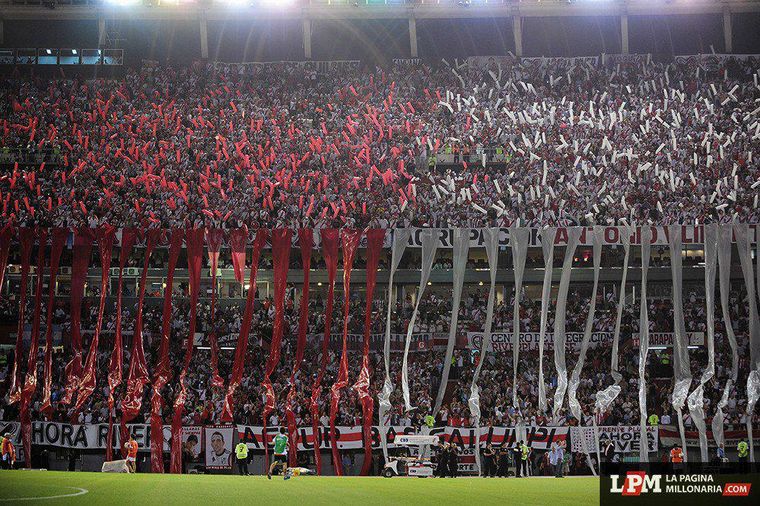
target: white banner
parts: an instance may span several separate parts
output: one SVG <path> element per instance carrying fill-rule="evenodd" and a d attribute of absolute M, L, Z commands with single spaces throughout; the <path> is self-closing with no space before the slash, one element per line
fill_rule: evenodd
<path fill-rule="evenodd" d="M 108 424 L 100 424 L 80 425 L 63 423 L 32 421 L 32 444 L 84 450 L 105 449 L 107 440 Z M 134 437 L 139 446 L 139 451 L 150 452 L 150 424 L 128 424 L 127 426 Z M 20 422 L 0 422 L 0 434 L 10 433 L 16 447 L 21 444 Z M 163 446 L 164 451 L 170 451 L 171 425 L 163 425 L 163 432 L 164 441 Z M 114 430 L 114 448 L 119 449 L 121 445 L 118 430 Z"/>
<path fill-rule="evenodd" d="M 649 332 L 649 346 L 673 347 L 675 339 L 675 334 L 671 332 Z M 705 336 L 704 332 L 685 332 L 688 339 L 688 346 L 704 346 L 705 342 Z M 632 334 L 634 347 L 639 345 L 639 333 L 634 333 Z"/>
<path fill-rule="evenodd" d="M 232 468 L 233 461 L 234 433 L 235 427 L 232 425 L 221 425 L 217 426 L 204 426 L 205 456 L 205 464 L 208 469 L 224 470 Z"/>
<path fill-rule="evenodd" d="M 588 451 L 593 452 L 601 451 L 605 448 L 608 441 L 612 441 L 615 445 L 616 453 L 623 454 L 638 454 L 641 442 L 640 426 L 599 426 L 598 431 L 600 449 L 596 446 L 593 427 L 571 427 L 570 431 L 572 446 L 572 451 L 577 452 L 583 451 L 582 441 L 585 440 Z M 648 452 L 657 452 L 659 448 L 659 440 L 657 427 L 647 427 L 647 434 Z"/>
<path fill-rule="evenodd" d="M 491 335 L 491 345 L 488 350 L 498 353 L 504 353 L 512 350 L 513 337 L 513 333 L 509 332 L 493 332 Z M 540 333 L 538 332 L 520 332 L 519 347 L 522 350 L 538 350 Z M 602 345 L 606 346 L 612 343 L 613 333 L 609 332 L 593 332 L 591 336 L 589 347 L 594 348 Z M 575 350 L 579 350 L 584 337 L 584 332 L 566 332 L 566 347 Z M 483 338 L 483 332 L 467 332 L 467 347 L 473 349 L 480 349 Z M 554 346 L 554 338 L 553 333 L 546 332 L 544 344 L 546 350 L 553 350 Z"/>
<path fill-rule="evenodd" d="M 450 427 L 418 430 L 416 427 L 406 426 L 387 427 L 386 436 L 389 449 L 397 447 L 396 436 L 401 434 L 408 435 L 421 434 L 438 436 L 442 442 L 456 442 L 460 447 L 474 448 L 476 441 L 476 429 L 471 428 Z M 566 443 L 569 431 L 569 427 L 542 427 L 533 426 L 525 428 L 526 434 L 525 442 L 530 447 L 537 450 L 549 450 L 552 443 Z M 480 446 L 484 447 L 489 444 L 496 446 L 514 446 L 516 439 L 514 427 L 480 427 Z M 362 449 L 364 444 L 361 426 L 336 426 L 336 439 L 339 449 Z M 263 427 L 255 426 L 237 425 L 238 439 L 247 443 L 250 449 L 263 451 Z M 314 442 L 312 427 L 300 427 L 297 432 L 298 436 L 297 447 L 298 451 L 312 451 Z M 330 449 L 329 427 L 321 427 L 318 437 L 320 449 Z M 371 432 L 372 448 L 380 448 L 380 434 L 378 426 L 373 426 Z M 279 427 L 267 427 L 266 440 L 271 450 L 273 446 L 273 439 L 279 431 Z"/>

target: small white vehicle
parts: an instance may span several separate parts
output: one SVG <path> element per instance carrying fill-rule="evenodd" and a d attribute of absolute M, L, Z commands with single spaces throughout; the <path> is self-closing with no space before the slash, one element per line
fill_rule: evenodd
<path fill-rule="evenodd" d="M 390 457 L 382 472 L 383 476 L 389 478 L 395 476 L 406 476 L 429 477 L 433 475 L 433 465 L 429 457 L 428 447 L 437 444 L 439 439 L 437 436 L 423 435 L 398 435 L 395 439 L 395 444 L 399 446 L 415 446 L 419 447 L 418 456 L 400 457 Z"/>

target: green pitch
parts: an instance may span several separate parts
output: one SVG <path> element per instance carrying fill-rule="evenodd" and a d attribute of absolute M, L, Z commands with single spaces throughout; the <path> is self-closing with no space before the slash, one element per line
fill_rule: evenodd
<path fill-rule="evenodd" d="M 516 478 L 497 479 L 471 478 L 441 479 L 361 477 L 295 477 L 287 481 L 275 476 L 271 481 L 262 476 L 248 477 L 220 475 L 170 475 L 140 474 L 136 475 L 37 471 L 0 471 L 0 503 L 31 504 L 92 504 L 123 505 L 179 504 L 185 506 L 196 504 L 227 505 L 235 504 L 308 505 L 314 504 L 399 505 L 458 505 L 479 506 L 487 504 L 558 505 L 582 506 L 599 504 L 599 484 L 596 478 Z"/>

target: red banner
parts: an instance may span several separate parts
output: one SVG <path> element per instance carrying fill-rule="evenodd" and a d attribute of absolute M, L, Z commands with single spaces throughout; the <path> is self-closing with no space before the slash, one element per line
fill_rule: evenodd
<path fill-rule="evenodd" d="M 14 361 L 11 378 L 11 385 L 9 391 L 9 403 L 13 404 L 21 400 L 21 363 L 23 352 L 23 337 L 25 317 L 26 301 L 27 297 L 31 255 L 34 239 L 34 229 L 25 227 L 19 230 L 19 237 L 21 248 L 21 255 L 22 265 L 21 276 L 20 297 L 14 358 Z"/>
<path fill-rule="evenodd" d="M 50 271 L 46 323 L 43 382 L 43 395 L 42 399 L 41 410 L 49 420 L 52 416 L 51 395 L 52 385 L 52 350 L 53 346 L 52 337 L 52 325 L 55 295 L 55 289 L 60 259 L 65 242 L 69 234 L 69 230 L 65 228 L 55 228 L 52 232 L 52 242 L 50 264 Z"/>
<path fill-rule="evenodd" d="M 177 262 L 182 246 L 184 233 L 183 229 L 173 229 L 171 233 L 167 274 L 164 292 L 161 339 L 157 364 L 155 368 L 151 401 L 150 431 L 151 435 L 151 473 L 164 473 L 163 458 L 163 423 L 161 414 L 164 403 L 160 392 L 168 382 L 171 374 L 169 366 L 169 345 L 171 328 L 173 277 Z"/>
<path fill-rule="evenodd" d="M 147 230 L 146 246 L 143 267 L 139 283 L 138 301 L 132 342 L 129 372 L 127 382 L 126 391 L 122 400 L 121 435 L 121 441 L 128 441 L 128 432 L 126 424 L 136 417 L 141 409 L 145 386 L 149 383 L 149 376 L 142 337 L 143 315 L 143 309 L 149 263 L 154 247 L 161 241 L 162 230 L 156 229 Z"/>
<path fill-rule="evenodd" d="M 367 233 L 366 291 L 365 326 L 361 369 L 357 380 L 353 387 L 359 398 L 362 406 L 364 450 L 364 461 L 361 472 L 361 476 L 368 476 L 372 463 L 372 444 L 371 440 L 372 418 L 374 406 L 374 401 L 369 392 L 369 356 L 373 298 L 376 285 L 377 272 L 380 253 L 382 249 L 386 231 L 382 229 L 369 229 Z"/>
<path fill-rule="evenodd" d="M 334 229 L 321 229 L 322 253 L 328 273 L 328 295 L 326 303 L 325 320 L 325 326 L 321 350 L 320 370 L 312 388 L 310 407 L 313 433 L 319 435 L 319 398 L 321 394 L 321 384 L 325 373 L 328 357 L 328 349 L 331 332 L 335 282 L 338 258 L 338 230 Z M 317 474 L 321 476 L 321 454 L 315 447 L 315 462 Z"/>
<path fill-rule="evenodd" d="M 281 344 L 284 328 L 284 302 L 289 264 L 292 235 L 290 229 L 273 229 L 272 234 L 272 247 L 274 278 L 274 302 L 275 312 L 272 336 L 264 377 L 262 384 L 265 390 L 266 398 L 263 410 L 263 424 L 266 429 L 268 416 L 275 407 L 276 397 L 270 379 L 280 360 Z M 268 456 L 268 450 L 265 449 L 265 462 L 267 469 L 269 465 Z"/>
<path fill-rule="evenodd" d="M 234 394 L 242 379 L 248 346 L 248 339 L 252 323 L 256 290 L 256 281 L 260 256 L 267 239 L 268 234 L 266 229 L 258 229 L 253 245 L 251 269 L 249 280 L 249 284 L 241 329 L 238 337 L 232 371 L 221 417 L 222 424 L 233 422 Z"/>
<path fill-rule="evenodd" d="M 102 326 L 106 297 L 108 290 L 108 282 L 112 251 L 115 238 L 115 229 L 109 225 L 103 225 L 95 231 L 98 244 L 101 266 L 101 274 L 100 297 L 96 327 L 85 364 L 84 371 L 80 385 L 74 412 L 78 413 L 95 389 L 97 381 L 97 362 L 99 339 Z"/>
<path fill-rule="evenodd" d="M 115 389 L 121 384 L 122 380 L 123 351 L 122 348 L 122 315 L 123 271 L 137 238 L 137 230 L 133 228 L 122 229 L 121 246 L 119 260 L 119 275 L 116 304 L 116 321 L 114 343 L 109 365 L 109 373 L 108 377 L 109 395 L 108 401 L 109 407 L 109 424 L 107 436 L 106 457 L 106 461 L 112 460 L 113 437 L 113 425 L 114 393 Z"/>
<path fill-rule="evenodd" d="M 82 347 L 81 324 L 81 309 L 85 283 L 94 239 L 94 234 L 91 229 L 82 227 L 76 230 L 74 239 L 70 302 L 71 317 L 71 338 L 72 358 L 65 367 L 66 379 L 66 386 L 64 396 L 61 400 L 62 403 L 67 404 L 71 403 L 78 388 L 82 373 Z"/>
<path fill-rule="evenodd" d="M 223 388 L 224 384 L 224 380 L 219 376 L 218 367 L 219 348 L 217 336 L 215 315 L 217 288 L 217 273 L 219 254 L 221 247 L 222 240 L 224 235 L 222 229 L 207 229 L 206 234 L 206 242 L 212 276 L 212 292 L 210 314 L 211 328 L 208 334 L 210 344 L 211 358 L 212 386 L 218 388 Z"/>
<path fill-rule="evenodd" d="M 342 234 L 344 302 L 342 350 L 337 379 L 331 389 L 330 416 L 330 436 L 334 468 L 338 477 L 343 475 L 342 464 L 339 451 L 335 442 L 335 424 L 341 395 L 340 390 L 348 386 L 348 373 L 347 340 L 350 303 L 350 278 L 357 247 L 362 234 L 361 230 L 348 230 L 344 229 Z"/>
<path fill-rule="evenodd" d="M 20 415 L 22 438 L 25 456 L 25 464 L 27 468 L 31 468 L 32 425 L 29 410 L 29 406 L 37 385 L 37 359 L 40 328 L 42 295 L 45 260 L 45 250 L 47 239 L 47 229 L 41 228 L 37 230 L 38 236 L 38 251 L 36 267 L 36 279 L 34 309 L 29 351 L 27 365 L 26 375 L 21 395 L 21 406 Z"/>
<path fill-rule="evenodd" d="M 243 227 L 229 232 L 228 239 L 231 248 L 234 276 L 238 283 L 243 284 L 245 279 L 245 266 L 246 248 L 248 237 L 248 229 L 244 224 Z"/>
<path fill-rule="evenodd" d="M 190 305 L 189 333 L 185 345 L 185 353 L 182 370 L 179 379 L 179 390 L 174 403 L 174 413 L 172 421 L 171 462 L 171 473 L 182 474 L 182 441 L 181 436 L 183 411 L 187 393 L 185 381 L 192 356 L 194 341 L 198 300 L 199 296 L 201 263 L 203 251 L 204 235 L 204 229 L 187 229 L 185 235 L 187 248 L 189 281 L 191 298 Z"/>
<path fill-rule="evenodd" d="M 290 387 L 286 404 L 286 417 L 290 443 L 289 448 L 289 466 L 294 467 L 297 463 L 297 451 L 298 433 L 295 416 L 292 410 L 296 397 L 295 382 L 295 377 L 299 370 L 304 357 L 308 327 L 309 280 L 310 276 L 311 255 L 313 247 L 313 229 L 300 229 L 298 234 L 303 273 L 303 285 L 299 311 L 299 324 L 297 340 L 296 355 L 290 381 Z"/>

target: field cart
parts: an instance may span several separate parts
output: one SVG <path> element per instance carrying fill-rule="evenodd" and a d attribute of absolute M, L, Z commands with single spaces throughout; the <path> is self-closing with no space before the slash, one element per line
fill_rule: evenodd
<path fill-rule="evenodd" d="M 429 457 L 429 447 L 438 443 L 439 439 L 437 436 L 425 435 L 397 435 L 394 442 L 397 446 L 418 447 L 417 456 L 390 457 L 382 472 L 383 476 L 389 478 L 395 476 L 406 476 L 429 477 L 433 475 L 433 464 Z"/>

